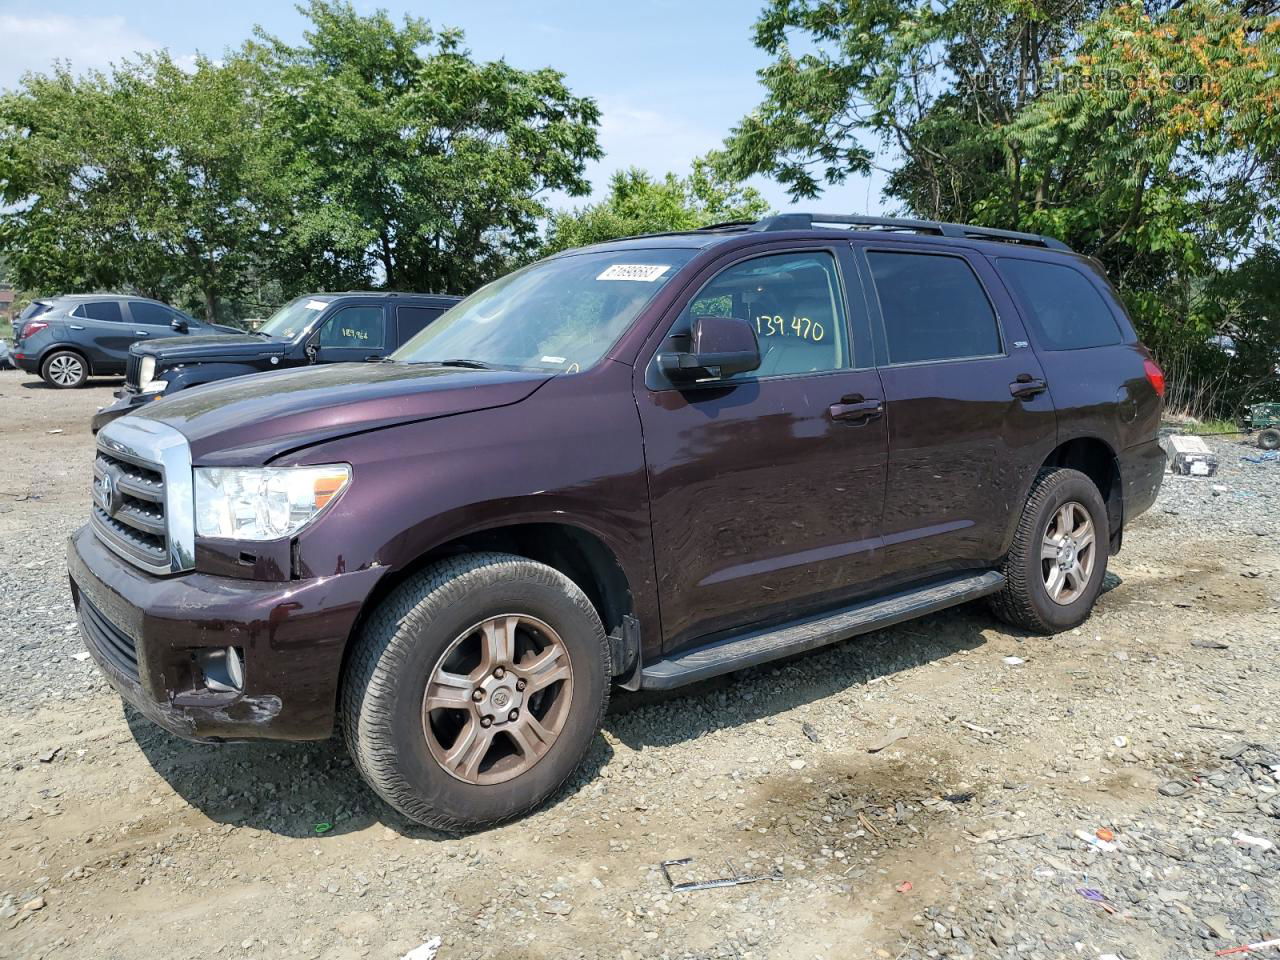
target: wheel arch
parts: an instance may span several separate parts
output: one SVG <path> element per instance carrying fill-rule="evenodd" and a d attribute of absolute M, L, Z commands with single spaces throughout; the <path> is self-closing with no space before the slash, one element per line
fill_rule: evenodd
<path fill-rule="evenodd" d="M 1108 519 L 1108 529 L 1112 555 L 1120 550 L 1124 520 L 1123 488 L 1117 455 L 1111 445 L 1097 436 L 1078 436 L 1060 443 L 1046 458 L 1040 468 L 1065 468 L 1077 470 L 1090 478 L 1098 489 L 1107 507 Z"/>
<path fill-rule="evenodd" d="M 94 376 L 94 365 L 86 350 L 78 345 L 58 342 L 50 345 L 41 352 L 38 362 L 38 368 L 43 378 L 45 364 L 51 355 L 57 352 L 68 352 L 77 355 L 85 364 L 88 376 Z"/>
<path fill-rule="evenodd" d="M 599 535 L 583 526 L 566 522 L 532 521 L 507 523 L 477 529 L 441 542 L 387 573 L 365 599 L 353 625 L 344 654 L 340 676 L 346 676 L 348 662 L 360 633 L 371 614 L 397 587 L 426 567 L 447 557 L 476 552 L 508 553 L 550 566 L 570 579 L 584 592 L 601 619 L 606 635 L 620 628 L 624 618 L 635 613 L 635 600 L 631 583 L 617 554 Z"/>

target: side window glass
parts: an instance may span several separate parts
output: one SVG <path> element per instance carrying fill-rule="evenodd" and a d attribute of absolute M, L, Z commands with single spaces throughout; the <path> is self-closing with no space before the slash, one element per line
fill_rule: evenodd
<path fill-rule="evenodd" d="M 419 332 L 442 313 L 441 309 L 416 306 L 399 305 L 396 310 L 398 342 L 404 343 Z"/>
<path fill-rule="evenodd" d="M 142 301 L 132 301 L 130 305 L 130 311 L 135 322 L 146 325 L 159 326 L 169 326 L 176 315 L 167 308 L 159 304 Z"/>
<path fill-rule="evenodd" d="M 1109 307 L 1093 284 L 1079 271 L 1069 266 L 1039 261 L 1000 257 L 998 264 L 1001 273 L 1009 282 L 1022 306 L 1038 345 L 1048 350 L 1069 350 L 1117 344 L 1121 342 L 1121 332 Z"/>
<path fill-rule="evenodd" d="M 117 323 L 124 322 L 119 302 L 114 301 L 84 302 L 78 306 L 72 315 L 84 318 Z"/>
<path fill-rule="evenodd" d="M 991 356 L 1002 352 L 1001 342 L 994 310 L 973 270 L 963 258 L 945 255 L 868 251 L 867 256 L 883 317 L 890 364 Z"/>
<path fill-rule="evenodd" d="M 384 344 L 384 330 L 383 309 L 378 306 L 351 306 L 340 310 L 323 325 L 319 337 L 319 347 L 370 349 L 381 349 Z"/>
<path fill-rule="evenodd" d="M 800 254 L 792 253 L 764 256 L 732 265 L 711 279 L 694 297 L 672 329 L 672 336 L 688 336 L 694 316 L 735 316 L 749 321 L 756 329 L 761 355 L 761 366 L 757 370 L 735 375 L 735 379 L 753 379 L 772 376 L 797 375 L 841 369 L 850 365 L 843 299 L 834 257 L 825 251 Z"/>

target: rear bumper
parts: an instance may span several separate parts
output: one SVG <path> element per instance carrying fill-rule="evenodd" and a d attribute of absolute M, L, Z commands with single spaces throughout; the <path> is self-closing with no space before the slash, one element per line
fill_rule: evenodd
<path fill-rule="evenodd" d="M 15 353 L 13 359 L 17 366 L 24 371 L 30 373 L 35 374 L 39 374 L 39 358 L 24 354 L 20 355 Z"/>
<path fill-rule="evenodd" d="M 1167 467 L 1166 456 L 1156 439 L 1125 449 L 1118 458 L 1123 492 L 1124 519 L 1126 523 L 1149 509 L 1157 498 Z"/>
<path fill-rule="evenodd" d="M 362 604 L 384 571 L 379 568 L 302 581 L 260 582 L 193 573 L 157 578 L 132 567 L 105 548 L 87 525 L 71 536 L 68 546 L 68 566 L 81 635 L 92 658 L 123 699 L 164 729 L 191 740 L 277 739 L 290 740 L 324 739 L 332 733 L 342 656 Z M 244 660 L 244 690 L 223 693 L 207 687 L 197 659 L 201 651 L 236 646 Z"/>

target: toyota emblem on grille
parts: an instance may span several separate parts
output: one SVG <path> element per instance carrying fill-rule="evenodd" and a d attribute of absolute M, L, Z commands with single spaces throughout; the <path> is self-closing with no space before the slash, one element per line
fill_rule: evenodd
<path fill-rule="evenodd" d="M 123 502 L 113 471 L 104 469 L 95 486 L 95 493 L 99 506 L 110 516 L 114 517 Z"/>

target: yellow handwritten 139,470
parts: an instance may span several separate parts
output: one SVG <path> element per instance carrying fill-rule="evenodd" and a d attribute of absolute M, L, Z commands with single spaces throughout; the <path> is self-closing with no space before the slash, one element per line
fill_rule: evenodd
<path fill-rule="evenodd" d="M 760 315 L 756 319 L 758 336 L 792 336 L 819 342 L 825 337 L 825 329 L 822 323 L 814 321 L 807 317 L 794 317 L 789 321 L 781 316 Z"/>

